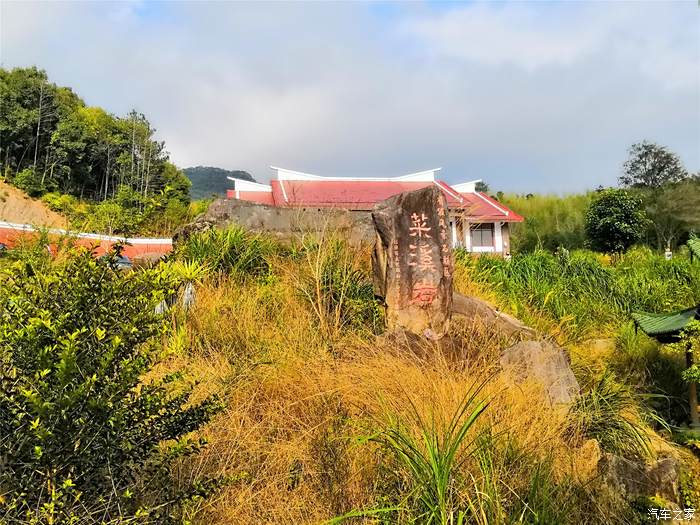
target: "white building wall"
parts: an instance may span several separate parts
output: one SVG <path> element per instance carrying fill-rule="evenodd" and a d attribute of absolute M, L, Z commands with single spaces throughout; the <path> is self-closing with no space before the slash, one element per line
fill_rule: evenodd
<path fill-rule="evenodd" d="M 502 223 L 497 221 L 494 225 L 494 239 L 495 251 L 499 253 L 503 253 L 503 246 L 502 227 Z"/>
<path fill-rule="evenodd" d="M 494 241 L 493 246 L 472 246 L 471 239 L 471 230 L 467 227 L 465 230 L 465 234 L 464 245 L 467 251 L 474 253 L 504 253 L 503 241 L 502 222 L 496 222 L 494 225 Z"/>
<path fill-rule="evenodd" d="M 466 221 L 464 223 L 464 247 L 465 247 L 467 251 L 471 252 L 472 250 L 471 234 L 470 227 L 470 223 Z"/>

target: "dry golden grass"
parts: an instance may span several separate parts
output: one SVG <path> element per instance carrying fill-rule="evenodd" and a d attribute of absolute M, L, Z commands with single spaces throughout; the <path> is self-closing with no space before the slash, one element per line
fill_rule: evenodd
<path fill-rule="evenodd" d="M 486 427 L 503 441 L 511 440 L 526 457 L 551 461 L 555 478 L 588 482 L 596 450 L 572 449 L 561 435 L 563 413 L 551 411 L 538 385 L 509 386 L 495 370 L 496 357 L 505 340 L 481 326 L 455 323 L 452 343 L 441 348 L 428 345 L 418 351 L 405 352 L 395 340 L 360 335 L 349 331 L 321 334 L 318 315 L 296 288 L 298 276 L 288 271 L 275 273 L 279 277 L 247 284 L 225 279 L 199 287 L 196 307 L 189 312 L 183 335 L 187 352 L 180 351 L 170 361 L 172 367 L 184 368 L 201 382 L 198 394 L 218 392 L 225 400 L 227 407 L 203 432 L 210 444 L 203 454 L 183 466 L 178 475 L 185 479 L 224 474 L 238 478 L 217 495 L 191 511 L 195 522 L 213 524 L 320 523 L 354 509 L 385 507 L 384 496 L 397 488 L 391 460 L 377 445 L 364 439 L 386 427 L 389 414 L 413 425 L 412 411 L 427 420 L 449 418 L 473 383 L 491 377 L 480 396 L 491 403 L 473 431 L 473 438 Z M 497 464 L 501 496 L 506 501 L 527 490 L 531 467 L 524 459 L 521 464 Z M 484 482 L 477 463 L 468 460 L 461 475 L 472 482 L 462 489 L 467 501 Z M 466 360 L 454 359 L 455 347 Z"/>

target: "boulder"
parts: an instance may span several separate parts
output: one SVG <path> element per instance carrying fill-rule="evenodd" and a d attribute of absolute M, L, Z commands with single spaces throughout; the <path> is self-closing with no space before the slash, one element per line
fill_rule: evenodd
<path fill-rule="evenodd" d="M 566 405 L 571 403 L 580 392 L 580 387 L 570 367 L 569 361 L 563 348 L 544 340 L 528 340 L 519 342 L 504 351 L 500 361 L 502 367 L 517 384 L 530 379 L 541 383 L 544 387 L 551 405 Z"/>
<path fill-rule="evenodd" d="M 508 337 L 520 336 L 523 338 L 532 338 L 536 337 L 536 332 L 531 328 L 527 326 L 517 319 L 499 310 L 487 302 L 478 298 L 465 296 L 455 292 L 453 296 L 452 310 L 454 314 L 460 315 L 470 319 L 478 319 L 486 325 L 490 325 Z"/>
<path fill-rule="evenodd" d="M 679 486 L 680 466 L 678 461 L 671 457 L 666 457 L 650 462 L 645 462 L 640 459 L 629 459 L 608 453 L 604 453 L 598 467 L 602 480 L 616 492 L 630 499 L 640 496 L 656 495 L 675 503 L 679 503 Z"/>
<path fill-rule="evenodd" d="M 447 333 L 451 316 L 452 298 L 452 276 L 454 265 L 450 236 L 448 232 L 449 217 L 447 204 L 444 194 L 435 185 L 418 190 L 398 194 L 376 205 L 373 210 L 372 217 L 376 233 L 376 238 L 372 261 L 375 294 L 383 299 L 386 306 L 387 322 L 390 330 L 404 329 L 437 340 Z"/>

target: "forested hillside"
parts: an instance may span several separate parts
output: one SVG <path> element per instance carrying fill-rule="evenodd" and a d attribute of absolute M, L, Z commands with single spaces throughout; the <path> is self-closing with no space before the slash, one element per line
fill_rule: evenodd
<path fill-rule="evenodd" d="M 125 116 L 116 116 L 99 107 L 87 106 L 81 98 L 68 87 L 58 86 L 50 81 L 44 71 L 33 68 L 0 69 L 0 174 L 6 181 L 36 197 L 43 196 L 49 205 L 73 218 L 79 205 L 84 205 L 80 215 L 92 218 L 103 215 L 109 215 L 109 224 L 95 223 L 92 227 L 124 232 L 137 230 L 161 222 L 174 223 L 187 214 L 190 182 L 169 160 L 164 143 L 155 138 L 155 130 L 143 114 L 133 111 Z M 84 207 L 96 206 L 94 210 Z"/>
<path fill-rule="evenodd" d="M 225 196 L 226 190 L 232 187 L 232 182 L 227 180 L 228 176 L 253 182 L 257 182 L 248 172 L 239 170 L 228 170 L 216 167 L 202 166 L 183 168 L 184 173 L 188 177 L 192 184 L 190 191 L 192 199 L 199 199 L 208 198 L 213 195 L 220 196 Z"/>

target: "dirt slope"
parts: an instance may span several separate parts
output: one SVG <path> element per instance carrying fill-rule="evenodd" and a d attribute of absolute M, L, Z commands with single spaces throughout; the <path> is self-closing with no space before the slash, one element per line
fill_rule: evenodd
<path fill-rule="evenodd" d="M 0 221 L 5 221 L 14 223 L 31 224 L 37 226 L 41 226 L 63 228 L 67 227 L 68 223 L 64 217 L 52 211 L 44 204 L 41 201 L 30 198 L 22 191 L 4 182 L 0 181 Z"/>

